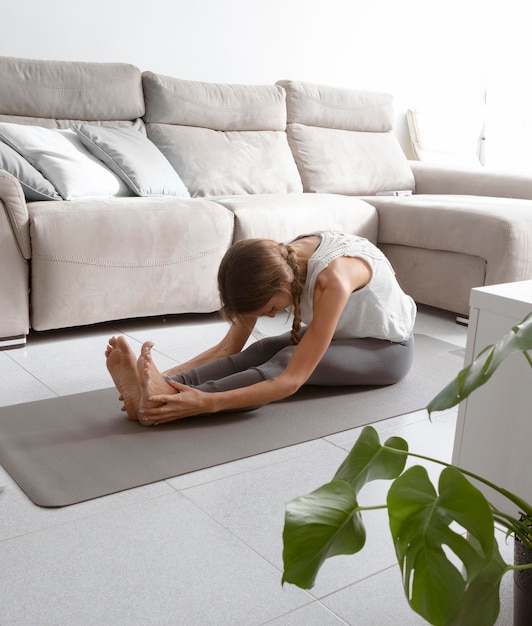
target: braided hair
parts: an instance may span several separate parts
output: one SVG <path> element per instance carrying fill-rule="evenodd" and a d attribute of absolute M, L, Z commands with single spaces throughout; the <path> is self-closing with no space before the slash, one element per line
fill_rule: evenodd
<path fill-rule="evenodd" d="M 299 333 L 301 326 L 301 296 L 305 279 L 297 263 L 297 254 L 292 246 L 284 244 L 279 244 L 281 250 L 281 254 L 288 264 L 293 274 L 293 279 L 291 283 L 291 293 L 293 305 L 293 321 L 291 333 L 291 343 L 295 344 L 299 343 Z"/>
<path fill-rule="evenodd" d="M 222 260 L 218 273 L 218 285 L 222 306 L 220 313 L 225 319 L 233 320 L 239 316 L 257 311 L 268 303 L 270 299 L 289 285 L 290 293 L 293 302 L 294 316 L 291 334 L 291 343 L 298 343 L 301 324 L 301 312 L 300 301 L 305 277 L 302 274 L 297 263 L 297 254 L 292 246 L 267 239 L 246 239 L 235 243 L 227 252 Z"/>

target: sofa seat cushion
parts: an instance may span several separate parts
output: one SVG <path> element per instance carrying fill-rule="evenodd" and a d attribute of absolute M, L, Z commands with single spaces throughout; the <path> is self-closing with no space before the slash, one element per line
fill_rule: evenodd
<path fill-rule="evenodd" d="M 146 114 L 144 118 L 148 136 L 163 153 L 180 176 L 193 197 L 215 195 L 302 192 L 300 176 L 289 146 L 286 134 L 286 109 L 284 88 L 273 85 L 233 85 L 184 80 L 145 72 L 142 77 L 146 100 Z"/>
<path fill-rule="evenodd" d="M 415 195 L 404 197 L 375 197 L 366 199 L 376 207 L 379 214 L 379 244 L 390 244 L 429 250 L 452 252 L 479 257 L 486 262 L 486 285 L 526 279 L 532 275 L 532 201 L 517 199 L 462 195 Z"/>
<path fill-rule="evenodd" d="M 339 195 L 303 193 L 299 194 L 267 194 L 248 196 L 217 197 L 212 199 L 231 210 L 235 216 L 235 240 L 257 237 L 285 241 L 295 238 L 299 235 L 319 230 L 335 230 L 364 236 L 374 243 L 376 242 L 378 226 L 377 212 L 373 206 L 357 198 Z"/>
<path fill-rule="evenodd" d="M 83 200 L 68 202 L 36 202 L 29 205 L 32 248 L 32 327 L 37 330 L 75 326 L 115 319 L 188 312 L 211 312 L 220 308 L 216 280 L 218 267 L 223 256 L 232 242 L 234 219 L 232 213 L 220 205 L 207 200 L 170 197 L 132 198 L 125 199 L 109 198 L 94 202 Z"/>

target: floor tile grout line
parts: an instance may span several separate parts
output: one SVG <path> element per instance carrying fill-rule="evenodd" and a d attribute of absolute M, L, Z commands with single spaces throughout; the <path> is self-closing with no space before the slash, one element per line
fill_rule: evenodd
<path fill-rule="evenodd" d="M 349 622 L 347 622 L 331 609 L 322 603 L 320 600 L 314 599 L 314 601 L 291 610 L 281 615 L 275 617 L 271 619 L 266 622 L 261 622 L 259 626 L 267 626 L 275 623 L 278 619 L 286 617 L 296 613 L 302 609 L 316 605 L 320 606 L 326 611 L 332 615 L 337 619 L 339 624 L 342 624 L 346 626 L 350 626 Z"/>
<path fill-rule="evenodd" d="M 10 541 L 37 534 L 41 532 L 85 521 L 91 518 L 122 510 L 131 507 L 137 506 L 141 503 L 153 501 L 161 498 L 178 495 L 184 496 L 175 491 L 172 493 L 167 493 L 144 497 L 127 503 L 102 509 L 88 514 L 51 524 L 42 526 L 33 530 L 9 537 L 0 540 L 0 545 Z M 82 502 L 64 507 L 49 507 L 52 509 L 70 508 L 84 503 Z M 109 494 L 109 496 L 102 497 L 111 497 L 116 494 Z M 20 487 L 15 483 L 14 484 L 20 491 Z M 39 507 L 35 504 L 36 507 L 45 509 L 48 507 Z M 25 497 L 28 496 L 22 492 Z M 3 505 L 0 501 L 0 507 Z"/>
<path fill-rule="evenodd" d="M 199 510 L 206 515 L 221 528 L 228 533 L 240 543 L 259 557 L 270 566 L 274 568 L 279 573 L 281 581 L 282 574 L 282 570 L 266 556 L 260 552 L 253 546 L 225 525 L 218 519 L 196 502 L 188 498 L 186 494 L 182 494 L 184 498 Z M 306 588 L 304 591 L 311 597 L 315 599 Z"/>
<path fill-rule="evenodd" d="M 193 485 L 189 485 L 179 488 L 174 488 L 178 491 L 182 492 L 218 482 L 223 480 L 245 475 L 258 470 L 276 466 L 277 465 L 301 458 L 309 454 L 308 452 L 301 451 L 301 453 L 281 459 L 241 470 L 236 472 L 201 482 Z M 286 449 L 321 441 L 336 448 L 340 448 L 338 446 L 322 437 L 284 447 Z M 254 459 L 262 455 L 266 455 L 277 451 L 284 448 L 277 448 L 277 449 L 255 455 L 248 456 L 241 459 L 236 459 L 226 464 L 236 463 L 250 459 Z M 206 471 L 218 466 L 213 466 L 210 468 L 198 469 L 197 472 Z M 169 478 L 164 480 L 169 481 L 180 477 L 178 476 Z"/>
<path fill-rule="evenodd" d="M 396 563 L 383 567 L 382 569 L 367 575 L 354 582 L 345 585 L 337 588 L 335 590 L 319 596 L 315 596 L 316 600 L 320 601 L 320 602 L 340 592 L 344 591 L 348 589 L 371 579 L 391 570 L 395 569 L 399 569 L 399 565 Z M 405 597 L 405 602 L 407 601 Z M 400 571 L 399 574 L 400 577 Z"/>

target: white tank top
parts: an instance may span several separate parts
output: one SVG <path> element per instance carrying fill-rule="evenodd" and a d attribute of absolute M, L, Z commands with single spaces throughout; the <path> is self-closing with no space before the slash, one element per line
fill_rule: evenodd
<path fill-rule="evenodd" d="M 412 298 L 403 292 L 396 279 L 392 266 L 381 251 L 365 238 L 332 231 L 321 231 L 310 234 L 321 237 L 320 243 L 308 261 L 307 275 L 301 298 L 302 321 L 308 325 L 312 319 L 314 289 L 317 277 L 333 260 L 342 256 L 362 258 L 372 270 L 372 277 L 366 286 L 353 292 L 349 298 L 335 330 L 334 339 L 369 337 L 397 342 L 403 342 L 412 334 L 416 315 L 416 306 Z M 299 238 L 311 235 L 303 235 Z"/>

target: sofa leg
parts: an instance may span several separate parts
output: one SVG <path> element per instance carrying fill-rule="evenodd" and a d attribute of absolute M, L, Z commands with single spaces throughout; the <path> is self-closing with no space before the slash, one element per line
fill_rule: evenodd
<path fill-rule="evenodd" d="M 23 348 L 26 344 L 26 339 L 27 335 L 19 335 L 15 336 L 0 338 L 0 351 L 5 350 L 19 348 Z"/>
<path fill-rule="evenodd" d="M 457 324 L 468 327 L 469 323 L 469 317 L 464 315 L 456 315 L 456 316 L 455 320 Z"/>

